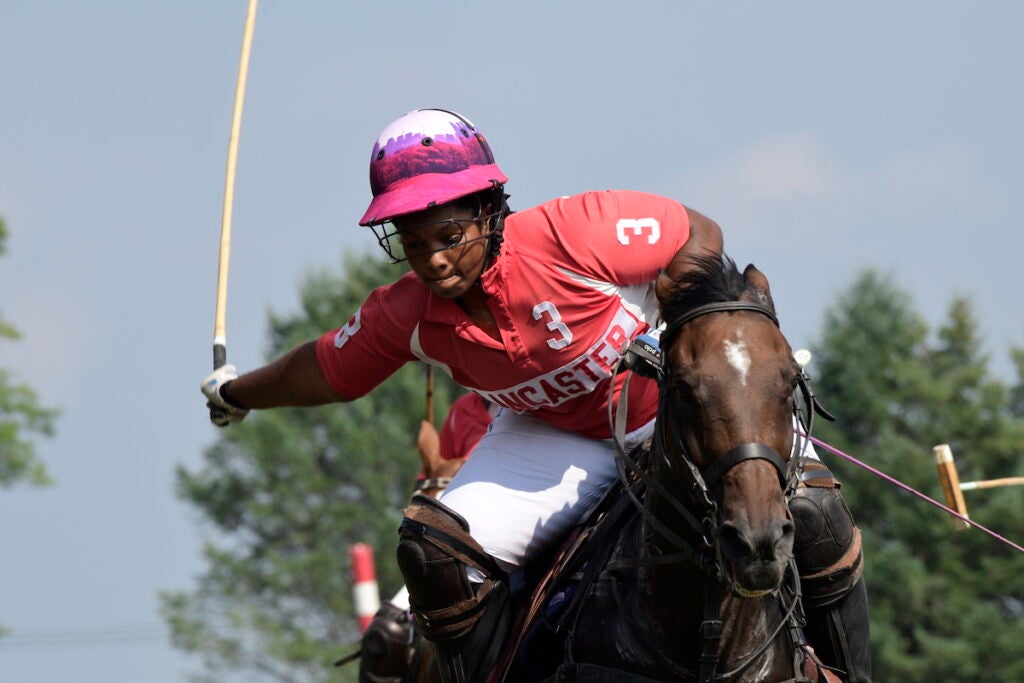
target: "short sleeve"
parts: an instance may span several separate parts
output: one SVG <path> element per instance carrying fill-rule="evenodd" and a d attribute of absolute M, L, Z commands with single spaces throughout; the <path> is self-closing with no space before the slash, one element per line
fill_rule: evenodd
<path fill-rule="evenodd" d="M 564 260 L 559 266 L 601 281 L 624 285 L 634 285 L 653 281 L 690 237 L 689 217 L 684 206 L 677 201 L 657 195 L 630 191 L 600 191 L 563 198 L 546 203 L 527 213 L 526 220 L 548 224 L 528 226 L 527 230 L 549 231 Z"/>
<path fill-rule="evenodd" d="M 400 314 L 390 303 L 401 295 L 394 291 L 395 285 L 376 289 L 342 327 L 324 334 L 318 339 L 316 347 L 318 361 L 327 380 L 333 389 L 346 398 L 352 400 L 363 396 L 385 380 L 405 363 L 416 359 L 410 348 L 411 336 L 416 320 L 402 320 Z"/>

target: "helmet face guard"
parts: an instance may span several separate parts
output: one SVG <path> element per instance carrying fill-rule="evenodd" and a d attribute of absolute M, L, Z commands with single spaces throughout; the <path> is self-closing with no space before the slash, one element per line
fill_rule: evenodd
<path fill-rule="evenodd" d="M 370 182 L 373 199 L 359 222 L 364 226 L 379 226 L 396 217 L 435 207 L 489 188 L 500 189 L 508 179 L 495 163 L 493 155 L 486 140 L 467 119 L 453 112 L 437 109 L 420 109 L 406 114 L 384 129 L 373 148 L 370 164 Z M 385 236 L 378 235 L 378 240 L 394 261 L 395 257 L 385 241 L 396 233 L 384 230 Z"/>
<path fill-rule="evenodd" d="M 466 230 L 471 224 L 486 225 L 500 212 L 493 212 L 485 215 L 478 211 L 473 219 L 443 219 L 416 224 L 400 230 L 390 221 L 369 226 L 377 238 L 378 243 L 388 256 L 391 263 L 396 264 L 416 258 L 427 257 L 435 253 L 465 246 L 482 240 L 491 240 L 492 232 L 484 233 L 481 229 L 481 235 L 470 239 L 466 239 Z M 432 248 L 424 245 L 407 246 L 401 235 L 423 227 L 443 225 L 449 224 L 456 228 L 449 231 L 442 239 L 444 246 Z"/>

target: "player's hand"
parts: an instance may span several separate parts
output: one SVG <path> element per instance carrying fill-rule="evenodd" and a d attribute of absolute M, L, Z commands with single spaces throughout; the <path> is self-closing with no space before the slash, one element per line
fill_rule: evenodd
<path fill-rule="evenodd" d="M 242 421 L 250 410 L 229 403 L 224 397 L 222 391 L 225 385 L 239 376 L 234 365 L 227 364 L 217 369 L 202 381 L 201 390 L 207 400 L 211 422 L 219 427 L 223 427 L 229 424 Z"/>

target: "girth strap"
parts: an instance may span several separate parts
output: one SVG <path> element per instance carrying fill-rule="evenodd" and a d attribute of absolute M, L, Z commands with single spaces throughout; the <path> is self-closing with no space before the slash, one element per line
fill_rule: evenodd
<path fill-rule="evenodd" d="M 787 485 L 787 464 L 774 449 L 764 443 L 756 442 L 750 442 L 735 447 L 716 459 L 706 468 L 701 473 L 709 489 L 714 489 L 723 475 L 733 467 L 747 460 L 759 459 L 768 460 L 776 469 L 780 484 L 784 489 Z"/>

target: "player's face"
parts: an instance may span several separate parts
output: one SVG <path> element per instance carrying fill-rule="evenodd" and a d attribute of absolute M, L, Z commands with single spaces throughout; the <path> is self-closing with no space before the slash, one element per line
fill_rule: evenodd
<path fill-rule="evenodd" d="M 411 267 L 420 279 L 437 295 L 446 298 L 456 298 L 462 296 L 474 283 L 483 271 L 486 259 L 488 231 L 470 208 L 454 206 L 443 206 L 394 219 L 393 223 L 399 234 L 399 239 Z"/>

